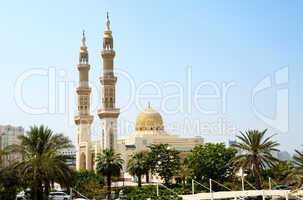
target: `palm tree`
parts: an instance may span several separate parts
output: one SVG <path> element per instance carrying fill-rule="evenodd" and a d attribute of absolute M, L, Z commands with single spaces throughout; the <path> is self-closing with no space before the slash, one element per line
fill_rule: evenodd
<path fill-rule="evenodd" d="M 294 154 L 293 161 L 296 168 L 302 170 L 303 173 L 303 152 L 301 152 L 297 150 L 295 150 L 296 154 L 295 156 Z"/>
<path fill-rule="evenodd" d="M 61 134 L 54 134 L 52 130 L 42 125 L 38 127 L 36 126 L 30 127 L 30 130 L 24 136 L 20 136 L 21 143 L 18 145 L 13 145 L 12 148 L 14 152 L 20 152 L 23 156 L 23 160 L 17 163 L 16 163 L 15 167 L 23 176 L 28 178 L 31 190 L 31 195 L 33 200 L 40 200 L 47 199 L 48 194 L 51 183 L 56 182 L 62 185 L 67 186 L 69 185 L 72 179 L 73 171 L 67 166 L 66 162 L 69 157 L 65 156 L 59 154 L 60 150 L 72 147 L 71 141 L 66 137 Z"/>
<path fill-rule="evenodd" d="M 184 160 L 183 160 L 179 170 L 178 173 L 178 175 L 182 182 L 183 188 L 185 188 L 186 184 L 186 179 L 192 175 L 192 170 L 193 169 L 189 168 L 189 163 L 188 158 L 184 158 Z"/>
<path fill-rule="evenodd" d="M 122 169 L 123 162 L 124 162 L 122 158 L 121 159 L 121 154 L 117 154 L 111 149 L 106 149 L 100 154 L 98 154 L 96 159 L 97 165 L 96 169 L 98 173 L 99 173 L 107 177 L 107 185 L 110 191 L 111 186 L 111 182 L 112 176 L 119 176 Z"/>
<path fill-rule="evenodd" d="M 143 159 L 144 159 L 144 163 L 145 173 L 146 183 L 149 183 L 149 177 L 151 169 L 152 159 L 149 151 L 147 150 L 146 150 L 142 151 L 142 152 L 144 156 Z"/>
<path fill-rule="evenodd" d="M 303 152 L 301 152 L 297 150 L 295 150 L 296 154 L 293 157 L 293 161 L 294 167 L 291 172 L 287 177 L 287 181 L 291 184 L 295 184 L 297 188 L 298 187 L 302 187 L 301 186 L 303 182 Z"/>
<path fill-rule="evenodd" d="M 240 131 L 241 135 L 237 136 L 238 142 L 232 146 L 238 150 L 238 154 L 233 160 L 232 158 L 232 163 L 235 167 L 237 169 L 243 168 L 244 170 L 251 171 L 256 178 L 256 185 L 258 189 L 261 189 L 262 180 L 261 179 L 261 170 L 267 167 L 272 167 L 279 160 L 273 157 L 272 153 L 279 151 L 276 147 L 280 144 L 272 140 L 273 136 L 265 137 L 267 129 L 261 132 L 257 130 L 249 130 L 244 133 Z"/>
<path fill-rule="evenodd" d="M 142 183 L 142 175 L 146 174 L 149 170 L 149 168 L 147 168 L 146 159 L 146 154 L 143 152 L 138 152 L 140 153 L 135 153 L 129 160 L 127 164 L 127 168 L 130 174 L 134 176 L 137 176 L 138 180 L 138 187 L 141 187 Z"/>

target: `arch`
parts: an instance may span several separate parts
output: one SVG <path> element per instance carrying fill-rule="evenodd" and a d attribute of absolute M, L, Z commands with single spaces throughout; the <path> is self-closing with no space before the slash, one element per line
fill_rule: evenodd
<path fill-rule="evenodd" d="M 86 169 L 86 157 L 85 153 L 82 152 L 80 158 L 80 169 Z"/>

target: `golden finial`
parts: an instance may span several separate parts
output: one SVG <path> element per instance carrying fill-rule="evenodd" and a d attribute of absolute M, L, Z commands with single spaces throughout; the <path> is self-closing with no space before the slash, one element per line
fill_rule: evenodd
<path fill-rule="evenodd" d="M 106 30 L 110 31 L 110 23 L 109 14 L 107 11 L 106 24 Z"/>
<path fill-rule="evenodd" d="M 82 35 L 82 45 L 80 46 L 85 47 L 86 47 L 86 42 L 85 31 L 83 28 Z"/>

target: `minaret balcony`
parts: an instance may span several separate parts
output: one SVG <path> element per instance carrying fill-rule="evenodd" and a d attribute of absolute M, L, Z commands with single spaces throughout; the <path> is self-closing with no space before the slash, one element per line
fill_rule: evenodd
<path fill-rule="evenodd" d="M 88 87 L 84 87 L 80 86 L 76 88 L 76 92 L 79 94 L 85 94 L 89 95 L 91 92 L 91 88 Z"/>
<path fill-rule="evenodd" d="M 108 85 L 115 84 L 117 80 L 117 79 L 118 78 L 112 75 L 105 75 L 101 77 L 100 76 L 100 81 L 103 85 L 107 85 L 110 84 Z"/>
<path fill-rule="evenodd" d="M 78 64 L 78 70 L 85 69 L 89 70 L 90 69 L 90 65 L 86 63 L 82 63 Z"/>
<path fill-rule="evenodd" d="M 114 57 L 115 55 L 115 51 L 112 49 L 103 49 L 101 52 L 102 57 Z"/>
<path fill-rule="evenodd" d="M 75 116 L 74 120 L 77 125 L 80 124 L 92 124 L 93 120 L 93 116 L 91 115 L 78 115 L 76 116 Z"/>
<path fill-rule="evenodd" d="M 116 108 L 102 108 L 98 110 L 98 114 L 99 118 L 118 118 L 118 117 L 120 113 L 120 109 Z"/>

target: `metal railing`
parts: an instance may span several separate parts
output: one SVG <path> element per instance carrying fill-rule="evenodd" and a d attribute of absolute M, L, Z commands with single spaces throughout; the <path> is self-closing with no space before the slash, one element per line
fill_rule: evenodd
<path fill-rule="evenodd" d="M 72 196 L 73 192 L 74 192 L 81 197 L 85 199 L 89 200 L 89 198 L 85 196 L 78 191 L 73 188 L 70 188 L 70 197 L 72 200 Z"/>

